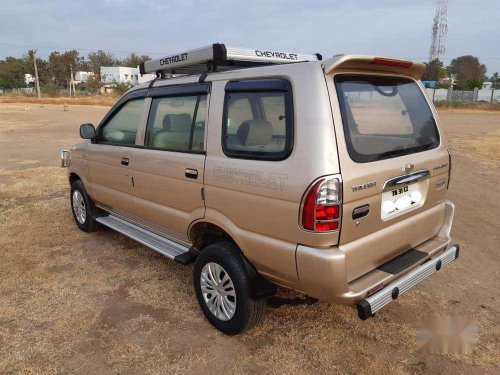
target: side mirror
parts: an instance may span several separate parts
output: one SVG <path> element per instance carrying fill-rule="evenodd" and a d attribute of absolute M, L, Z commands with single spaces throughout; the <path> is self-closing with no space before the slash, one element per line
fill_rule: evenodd
<path fill-rule="evenodd" d="M 85 123 L 87 124 L 82 124 L 80 127 L 80 134 L 81 138 L 86 139 L 94 139 L 96 136 L 96 131 L 93 125 L 89 123 Z"/>

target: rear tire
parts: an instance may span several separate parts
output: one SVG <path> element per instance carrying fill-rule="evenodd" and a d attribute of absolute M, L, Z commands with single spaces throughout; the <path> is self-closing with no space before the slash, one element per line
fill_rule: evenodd
<path fill-rule="evenodd" d="M 204 315 L 213 326 L 225 334 L 234 335 L 245 331 L 258 324 L 263 318 L 266 305 L 266 298 L 254 300 L 250 293 L 250 278 L 246 269 L 245 260 L 235 244 L 228 242 L 221 242 L 207 247 L 202 251 L 195 261 L 193 277 L 197 298 Z"/>
<path fill-rule="evenodd" d="M 70 199 L 73 216 L 76 223 L 80 230 L 87 232 L 91 232 L 97 229 L 97 222 L 93 218 L 97 211 L 97 209 L 85 190 L 83 183 L 78 179 L 71 184 L 71 194 Z"/>

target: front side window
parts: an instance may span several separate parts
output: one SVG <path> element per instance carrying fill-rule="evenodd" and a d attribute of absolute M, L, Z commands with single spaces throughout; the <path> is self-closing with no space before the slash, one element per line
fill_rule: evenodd
<path fill-rule="evenodd" d="M 223 131 L 223 149 L 226 155 L 234 157 L 254 158 L 272 160 L 280 160 L 287 156 L 291 150 L 293 124 L 290 93 L 288 90 L 267 88 L 261 91 L 253 86 L 252 91 L 246 91 L 244 86 L 240 92 L 237 86 L 234 91 L 226 91 L 226 98 Z"/>
<path fill-rule="evenodd" d="M 117 112 L 113 114 L 111 118 L 106 121 L 99 133 L 99 142 L 117 145 L 134 145 L 139 124 L 142 116 L 144 99 L 142 98 L 128 100 Z"/>
<path fill-rule="evenodd" d="M 153 99 L 147 125 L 145 146 L 168 151 L 200 152 L 204 152 L 205 117 L 207 105 L 207 95 L 189 95 L 187 96 L 159 97 Z"/>
<path fill-rule="evenodd" d="M 438 130 L 431 110 L 425 98 L 418 85 L 413 81 L 407 78 L 357 75 L 339 75 L 335 79 L 348 151 L 353 160 L 360 163 L 380 160 L 432 149 L 438 147 L 440 142 Z"/>

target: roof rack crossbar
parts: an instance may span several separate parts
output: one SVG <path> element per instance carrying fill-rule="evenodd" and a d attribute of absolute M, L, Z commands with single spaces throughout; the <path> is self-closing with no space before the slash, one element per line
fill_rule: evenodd
<path fill-rule="evenodd" d="M 141 63 L 139 69 L 141 75 L 149 73 L 164 74 L 200 74 L 252 67 L 308 61 L 317 61 L 322 59 L 321 54 L 313 54 L 309 55 L 285 52 L 250 49 L 231 47 L 219 43 L 215 43 L 210 46 L 200 48 Z"/>

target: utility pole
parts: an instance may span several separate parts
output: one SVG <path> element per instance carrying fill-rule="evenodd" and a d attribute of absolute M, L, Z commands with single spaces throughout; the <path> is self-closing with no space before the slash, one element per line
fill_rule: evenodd
<path fill-rule="evenodd" d="M 73 75 L 72 66 L 70 63 L 70 74 L 69 91 L 69 95 L 71 99 L 72 90 L 73 86 Z"/>
<path fill-rule="evenodd" d="M 37 67 L 36 58 L 36 54 L 37 50 L 34 50 L 33 53 L 33 57 L 35 73 L 36 87 L 37 91 L 38 99 L 41 99 L 41 95 L 40 88 L 38 72 Z"/>

